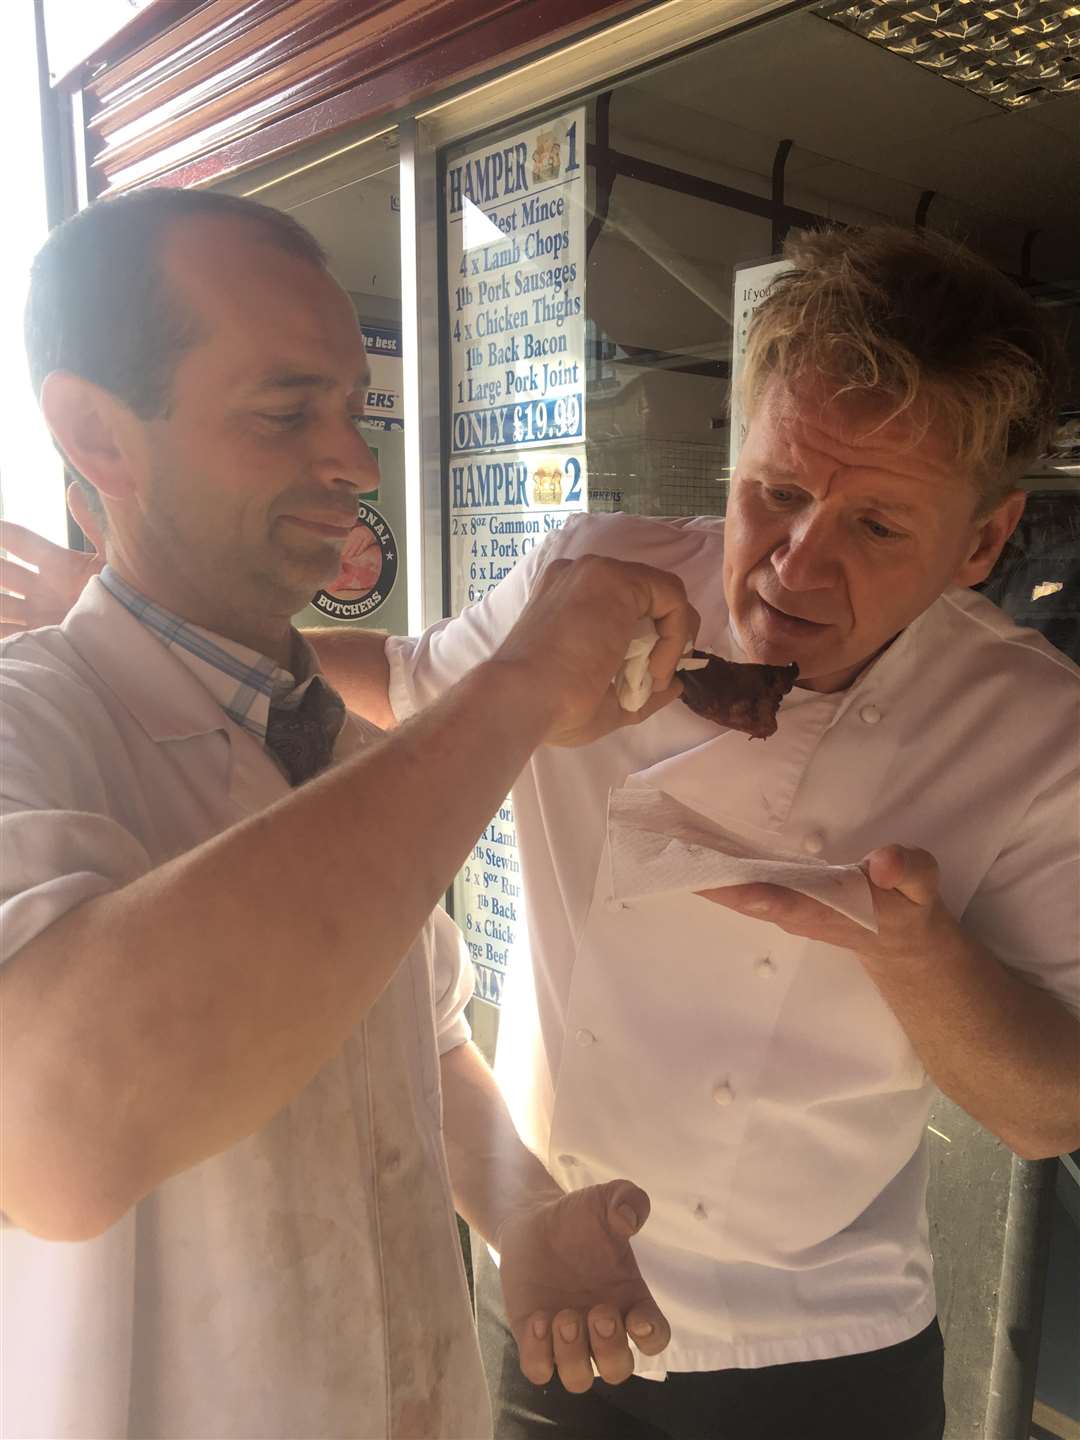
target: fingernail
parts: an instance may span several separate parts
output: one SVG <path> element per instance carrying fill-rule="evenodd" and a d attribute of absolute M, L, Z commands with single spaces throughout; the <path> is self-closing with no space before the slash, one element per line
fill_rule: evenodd
<path fill-rule="evenodd" d="M 636 1232 L 638 1228 L 638 1218 L 636 1213 L 629 1204 L 624 1203 L 617 1206 L 617 1212 L 627 1224 L 631 1230 Z"/>
<path fill-rule="evenodd" d="M 742 908 L 746 912 L 752 914 L 765 914 L 771 909 L 770 902 L 765 900 L 754 900 L 746 903 Z"/>
<path fill-rule="evenodd" d="M 548 1323 L 545 1317 L 540 1316 L 533 1319 L 531 1323 L 532 1332 L 535 1338 L 542 1339 L 547 1335 Z"/>
<path fill-rule="evenodd" d="M 615 1332 L 615 1321 L 609 1316 L 602 1316 L 594 1319 L 592 1323 L 595 1330 L 602 1338 L 610 1338 Z"/>
<path fill-rule="evenodd" d="M 565 1342 L 570 1343 L 577 1339 L 579 1331 L 579 1327 L 577 1322 L 572 1320 L 561 1322 L 558 1328 L 561 1337 Z"/>
<path fill-rule="evenodd" d="M 651 1322 L 643 1321 L 633 1322 L 630 1328 L 631 1333 L 637 1337 L 646 1338 L 653 1333 L 654 1326 Z"/>

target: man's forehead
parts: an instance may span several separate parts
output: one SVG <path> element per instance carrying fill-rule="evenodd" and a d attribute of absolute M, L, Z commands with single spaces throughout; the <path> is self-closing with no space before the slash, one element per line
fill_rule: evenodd
<path fill-rule="evenodd" d="M 352 368 L 358 379 L 366 370 L 363 340 L 350 298 L 321 267 L 277 247 L 259 235 L 257 227 L 243 221 L 213 219 L 210 223 L 201 218 L 175 226 L 165 253 L 167 276 L 181 298 L 196 310 L 209 343 L 220 351 L 228 349 L 247 380 L 272 374 L 296 376 L 306 373 L 319 376 Z"/>
<path fill-rule="evenodd" d="M 371 384 L 371 370 L 361 345 L 352 375 L 333 374 L 324 363 L 306 367 L 284 353 L 278 358 L 258 357 L 258 364 L 253 363 L 243 368 L 238 367 L 238 377 L 248 388 L 261 391 L 327 390 L 337 388 L 344 378 L 349 387 L 358 391 L 368 389 Z"/>
<path fill-rule="evenodd" d="M 251 221 L 214 217 L 188 217 L 170 227 L 161 259 L 167 280 L 202 311 L 210 307 L 216 312 L 235 307 L 263 313 L 268 307 L 287 313 L 314 306 L 320 312 L 353 318 L 349 299 L 324 268 L 277 245 Z"/>
<path fill-rule="evenodd" d="M 775 383 L 767 388 L 758 411 L 765 423 L 755 428 L 762 449 L 768 451 L 774 463 L 797 469 L 824 455 L 843 465 L 910 472 L 953 470 L 949 444 L 929 421 L 924 407 L 916 405 L 897 413 L 897 403 L 891 396 L 864 390 L 838 392 L 818 382 L 794 387 Z"/>

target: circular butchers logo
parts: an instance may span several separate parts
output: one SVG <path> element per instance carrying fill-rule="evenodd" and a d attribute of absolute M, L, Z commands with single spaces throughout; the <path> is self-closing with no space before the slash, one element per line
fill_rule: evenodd
<path fill-rule="evenodd" d="M 364 618 L 377 610 L 389 597 L 396 581 L 398 569 L 398 545 L 388 522 L 372 505 L 359 501 L 357 520 L 343 547 L 338 574 L 330 586 L 317 592 L 311 603 L 321 614 L 337 620 L 354 620 Z"/>

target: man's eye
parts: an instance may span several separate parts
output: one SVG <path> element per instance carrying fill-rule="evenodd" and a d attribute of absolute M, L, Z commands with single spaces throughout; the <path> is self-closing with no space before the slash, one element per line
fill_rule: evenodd
<path fill-rule="evenodd" d="M 867 518 L 863 523 L 867 529 L 876 539 L 893 540 L 902 538 L 900 532 L 892 530 L 880 522 Z"/>
<path fill-rule="evenodd" d="M 258 412 L 260 418 L 282 429 L 288 429 L 295 428 L 303 422 L 304 416 L 304 410 L 297 410 L 288 412 Z"/>
<path fill-rule="evenodd" d="M 793 490 L 776 487 L 766 487 L 766 493 L 771 501 L 780 505 L 786 505 L 791 503 L 795 498 L 795 493 Z"/>

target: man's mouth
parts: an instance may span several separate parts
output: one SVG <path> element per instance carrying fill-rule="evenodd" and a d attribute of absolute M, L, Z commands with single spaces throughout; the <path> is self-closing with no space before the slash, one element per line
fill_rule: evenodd
<path fill-rule="evenodd" d="M 773 622 L 786 627 L 800 629 L 808 633 L 812 631 L 818 631 L 828 628 L 828 622 L 818 621 L 784 611 L 771 604 L 759 594 L 757 598 L 769 617 Z"/>
<path fill-rule="evenodd" d="M 322 518 L 304 517 L 296 515 L 285 515 L 281 518 L 315 534 L 334 539 L 344 539 L 355 526 L 355 516 L 345 517 Z"/>

